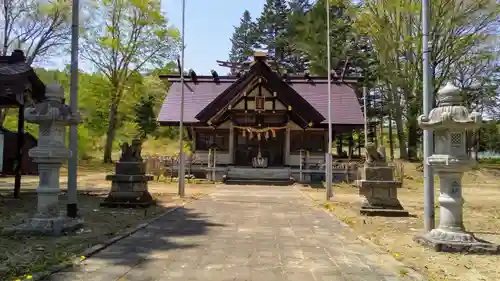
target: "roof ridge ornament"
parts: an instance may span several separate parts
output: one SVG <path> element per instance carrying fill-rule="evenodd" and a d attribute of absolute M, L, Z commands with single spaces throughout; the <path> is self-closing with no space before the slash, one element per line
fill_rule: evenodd
<path fill-rule="evenodd" d="M 265 61 L 267 58 L 267 56 L 265 52 L 260 51 L 256 51 L 255 53 L 254 51 L 254 61 L 260 60 Z"/>

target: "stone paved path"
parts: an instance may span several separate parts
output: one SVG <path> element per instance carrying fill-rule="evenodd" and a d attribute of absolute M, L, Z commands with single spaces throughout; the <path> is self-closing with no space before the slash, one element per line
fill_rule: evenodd
<path fill-rule="evenodd" d="M 162 280 L 185 281 L 223 281 L 227 280 L 248 281 L 331 281 L 378 281 L 417 280 L 406 277 L 400 277 L 402 273 L 390 268 L 371 248 L 355 238 L 353 233 L 346 231 L 347 227 L 322 210 L 316 208 L 293 187 L 221 186 L 215 193 L 188 204 L 183 208 L 158 220 L 144 229 L 89 258 L 82 267 L 52 275 L 48 280 L 53 281 L 87 280 L 92 281 L 123 281 L 127 280 L 144 281 Z"/>

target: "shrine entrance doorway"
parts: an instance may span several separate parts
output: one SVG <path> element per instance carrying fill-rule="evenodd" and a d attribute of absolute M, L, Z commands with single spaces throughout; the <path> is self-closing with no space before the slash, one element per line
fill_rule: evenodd
<path fill-rule="evenodd" d="M 270 136 L 266 139 L 263 135 L 260 140 L 254 135 L 244 134 L 246 135 L 236 134 L 234 139 L 235 149 L 234 162 L 236 166 L 254 166 L 253 159 L 259 156 L 259 151 L 261 157 L 267 160 L 267 166 L 284 166 L 284 150 L 285 134 L 284 130 L 277 130 L 275 137 Z"/>

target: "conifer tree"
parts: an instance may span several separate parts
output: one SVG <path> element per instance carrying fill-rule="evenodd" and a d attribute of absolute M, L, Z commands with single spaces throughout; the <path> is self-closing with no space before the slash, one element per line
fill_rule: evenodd
<path fill-rule="evenodd" d="M 301 24 L 303 19 L 313 6 L 310 0 L 288 0 L 289 10 L 289 15 L 288 20 L 289 22 L 286 34 L 287 45 L 289 50 L 287 61 L 289 68 L 293 70 L 294 73 L 303 73 L 307 68 L 309 62 L 307 54 L 300 50 L 297 45 L 295 41 L 296 36 L 298 35 L 298 31 L 297 27 Z"/>
<path fill-rule="evenodd" d="M 257 48 L 266 50 L 268 57 L 276 62 L 276 66 L 281 70 L 288 68 L 286 62 L 287 57 L 289 56 L 289 50 L 286 36 L 288 25 L 289 8 L 286 0 L 266 0 L 262 14 L 257 20 L 256 27 L 256 34 L 257 38 L 255 46 Z"/>
<path fill-rule="evenodd" d="M 252 22 L 251 16 L 249 11 L 246 9 L 242 16 L 239 26 L 235 27 L 231 40 L 232 46 L 229 56 L 230 62 L 237 63 L 241 63 L 247 61 L 249 57 L 253 55 L 254 50 L 253 49 L 255 42 L 255 23 Z"/>

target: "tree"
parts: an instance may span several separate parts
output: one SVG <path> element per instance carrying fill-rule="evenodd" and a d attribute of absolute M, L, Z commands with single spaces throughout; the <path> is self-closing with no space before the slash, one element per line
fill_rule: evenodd
<path fill-rule="evenodd" d="M 300 33 L 297 27 L 301 25 L 301 20 L 309 13 L 314 6 L 310 0 L 292 0 L 288 2 L 289 12 L 288 23 L 288 27 L 285 36 L 286 40 L 286 44 L 289 50 L 289 54 L 287 60 L 290 69 L 292 69 L 294 73 L 303 73 L 306 69 L 309 62 L 308 58 L 308 54 L 299 48 L 296 40 Z"/>
<path fill-rule="evenodd" d="M 158 126 L 156 119 L 156 114 L 154 110 L 155 104 L 155 98 L 152 94 L 147 96 L 141 96 L 138 102 L 134 108 L 135 114 L 135 121 L 138 127 L 138 137 L 142 140 L 146 140 L 147 136 L 153 134 L 156 130 Z"/>
<path fill-rule="evenodd" d="M 483 151 L 496 153 L 500 152 L 500 140 L 499 125 L 498 121 L 487 121 L 480 130 L 479 151 Z"/>
<path fill-rule="evenodd" d="M 257 20 L 256 27 L 256 32 L 257 38 L 255 47 L 259 49 L 267 49 L 268 56 L 273 59 L 278 70 L 289 70 L 293 71 L 287 63 L 287 59 L 290 53 L 287 43 L 286 34 L 288 26 L 288 21 L 289 11 L 286 0 L 266 0 L 262 14 Z"/>
<path fill-rule="evenodd" d="M 391 102 L 399 138 L 400 154 L 403 158 L 416 158 L 418 131 L 417 117 L 421 113 L 422 103 L 422 72 L 421 15 L 421 2 L 414 0 L 381 0 L 363 1 L 363 8 L 358 15 L 356 23 L 359 31 L 368 37 L 373 45 L 380 63 L 378 77 L 387 92 L 386 100 Z M 470 1 L 466 3 L 462 1 L 437 0 L 431 2 L 431 24 L 432 28 L 430 34 L 432 64 L 430 69 L 434 75 L 434 94 L 447 81 L 455 80 L 453 70 L 457 62 L 480 45 L 485 43 L 489 36 L 487 32 L 498 24 L 497 19 L 499 4 L 494 4 L 488 0 Z M 406 146 L 404 135 L 404 119 L 408 133 L 408 146 Z"/>
<path fill-rule="evenodd" d="M 239 27 L 235 27 L 231 40 L 232 46 L 229 56 L 230 62 L 238 63 L 242 63 L 248 60 L 249 57 L 253 55 L 253 47 L 255 44 L 255 23 L 252 22 L 251 16 L 249 11 L 245 10 L 241 19 Z"/>
<path fill-rule="evenodd" d="M 374 55 L 367 40 L 359 35 L 352 26 L 355 20 L 350 16 L 356 12 L 356 7 L 352 5 L 349 1 L 337 1 L 330 3 L 330 38 L 331 68 L 340 76 L 344 70 L 346 75 L 351 75 L 355 72 L 365 72 L 369 67 L 369 61 Z M 327 67 L 327 39 L 326 29 L 327 21 L 325 9 L 326 4 L 324 0 L 320 0 L 306 13 L 295 17 L 294 32 L 292 40 L 296 49 L 304 54 L 309 64 L 309 70 L 313 73 L 319 75 L 326 75 L 330 72 Z M 369 75 L 369 73 L 363 73 L 363 75 Z"/>
<path fill-rule="evenodd" d="M 3 20 L 2 37 L 3 48 L 2 49 L 2 55 L 6 55 L 16 48 L 22 49 L 27 57 L 27 63 L 30 64 L 36 60 L 40 60 L 44 56 L 54 56 L 68 44 L 71 31 L 70 28 L 70 17 L 71 5 L 70 1 L 56 0 L 37 1 L 33 0 L 3 0 L 1 14 Z"/>
<path fill-rule="evenodd" d="M 168 25 L 168 20 L 160 13 L 160 1 L 119 0 L 115 1 L 103 0 L 98 0 L 95 8 L 91 8 L 85 30 L 83 40 L 81 56 L 95 67 L 101 73 L 106 77 L 111 88 L 109 94 L 108 124 L 103 161 L 107 163 L 112 161 L 111 154 L 117 129 L 121 123 L 119 116 L 120 105 L 129 92 L 129 88 L 134 81 L 132 76 L 142 72 L 149 71 L 156 66 L 163 65 L 165 61 L 171 59 L 178 47 L 178 41 L 179 35 L 178 30 Z"/>
<path fill-rule="evenodd" d="M 19 49 L 23 50 L 27 58 L 27 63 L 31 65 L 33 62 L 40 61 L 45 58 L 52 57 L 60 54 L 68 43 L 71 30 L 70 27 L 70 14 L 71 6 L 69 1 L 57 0 L 47 0 L 43 1 L 27 0 L 3 0 L 0 5 L 1 27 L 0 37 L 2 44 L 1 55 L 7 55 L 15 49 Z M 0 126 L 4 124 L 5 118 L 8 113 L 8 109 L 0 109 Z"/>
<path fill-rule="evenodd" d="M 498 116 L 499 98 L 497 91 L 500 85 L 500 74 L 498 48 L 496 45 L 491 45 L 489 43 L 476 48 L 472 51 L 463 56 L 454 63 L 451 72 L 452 77 L 454 77 L 454 84 L 462 89 L 466 107 L 471 110 L 478 112 L 487 114 L 491 116 Z"/>

